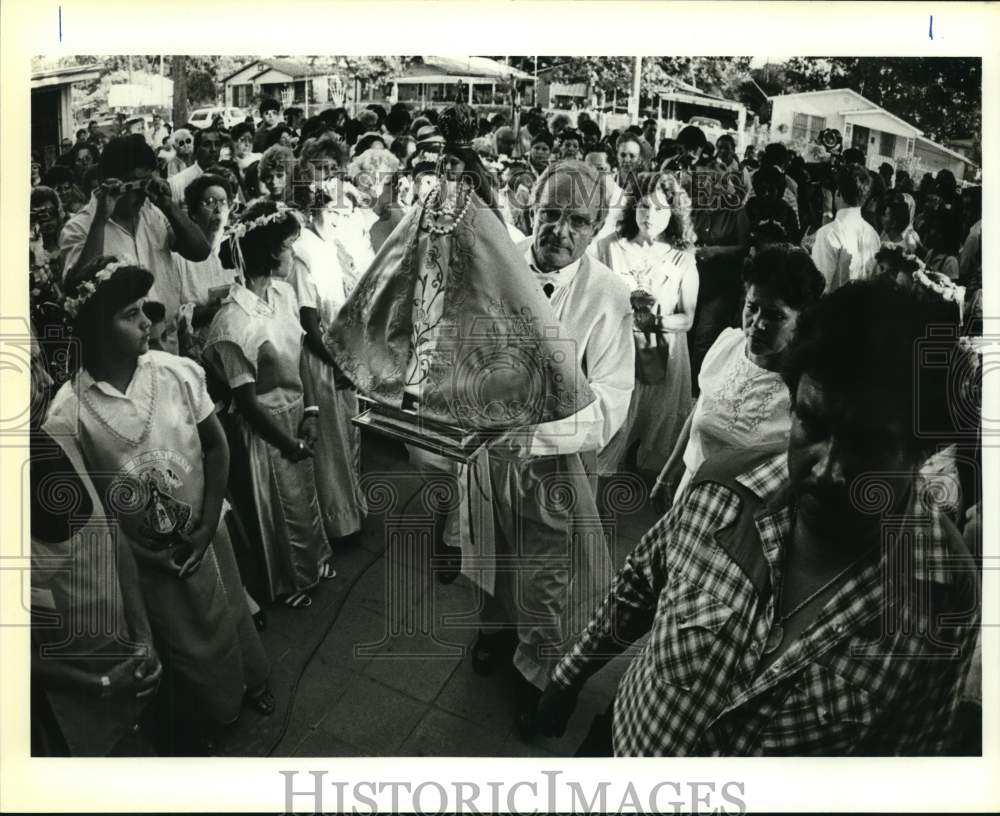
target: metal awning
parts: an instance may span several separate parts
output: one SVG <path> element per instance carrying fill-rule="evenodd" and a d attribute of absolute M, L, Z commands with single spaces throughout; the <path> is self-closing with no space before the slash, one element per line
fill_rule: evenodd
<path fill-rule="evenodd" d="M 70 84 L 77 82 L 93 80 L 100 78 L 100 72 L 98 64 L 89 64 L 91 65 L 69 67 L 34 73 L 31 77 L 31 90 L 35 89 Z"/>
<path fill-rule="evenodd" d="M 715 97 L 698 95 L 666 89 L 653 91 L 660 99 L 665 100 L 698 105 L 736 111 L 746 108 L 740 103 Z"/>
<path fill-rule="evenodd" d="M 402 77 L 392 79 L 395 83 L 403 85 L 426 84 L 455 84 L 462 83 L 467 85 L 474 84 L 484 84 L 488 85 L 503 84 L 504 80 L 499 78 L 483 76 L 459 76 L 442 74 L 422 76 Z"/>

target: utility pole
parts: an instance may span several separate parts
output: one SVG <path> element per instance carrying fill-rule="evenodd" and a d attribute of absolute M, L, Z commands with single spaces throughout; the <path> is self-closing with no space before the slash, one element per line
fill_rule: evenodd
<path fill-rule="evenodd" d="M 639 120 L 640 104 L 641 70 L 642 68 L 642 56 L 635 56 L 632 93 L 629 102 L 629 115 L 633 124 L 637 124 Z"/>
<path fill-rule="evenodd" d="M 186 124 L 188 116 L 187 91 L 187 71 L 186 56 L 180 55 L 173 55 L 172 61 L 173 98 L 172 105 L 172 116 L 174 129 L 181 128 Z"/>

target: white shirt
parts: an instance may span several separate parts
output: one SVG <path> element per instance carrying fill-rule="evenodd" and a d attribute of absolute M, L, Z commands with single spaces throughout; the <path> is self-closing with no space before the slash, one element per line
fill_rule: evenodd
<path fill-rule="evenodd" d="M 585 254 L 577 261 L 556 272 L 541 272 L 535 264 L 532 241 L 518 246 L 543 290 L 551 285 L 549 301 L 560 323 L 559 339 L 568 341 L 596 399 L 571 417 L 539 424 L 529 429 L 528 455 L 537 456 L 597 451 L 605 447 L 625 422 L 634 385 L 635 350 L 632 338 L 632 312 L 629 287 L 623 279 L 591 255 Z"/>
<path fill-rule="evenodd" d="M 204 173 L 197 161 L 190 166 L 169 177 L 166 181 L 170 187 L 172 200 L 178 204 L 183 204 L 184 200 L 184 192 L 187 186 L 195 179 L 204 174 Z"/>
<path fill-rule="evenodd" d="M 826 280 L 825 294 L 829 294 L 849 281 L 863 279 L 869 277 L 875 265 L 875 256 L 881 245 L 879 235 L 862 217 L 860 207 L 849 207 L 838 210 L 834 220 L 817 231 L 812 251 L 812 259 Z"/>
<path fill-rule="evenodd" d="M 783 450 L 787 443 L 791 425 L 789 390 L 779 374 L 757 366 L 746 356 L 746 339 L 742 329 L 726 328 L 706 354 L 699 376 L 700 395 L 694 409 L 689 440 L 683 458 L 685 468 L 692 476 L 706 459 L 739 450 Z"/>
<path fill-rule="evenodd" d="M 172 229 L 165 215 L 147 200 L 140 209 L 137 229 L 134 235 L 109 218 L 105 224 L 103 255 L 114 256 L 120 260 L 131 259 L 147 269 L 153 274 L 157 299 L 164 303 L 168 316 L 176 313 L 179 303 L 179 282 L 171 250 L 174 239 Z M 96 198 L 92 197 L 89 203 L 66 223 L 60 235 L 60 246 L 64 254 L 64 276 L 80 259 L 96 210 Z"/>

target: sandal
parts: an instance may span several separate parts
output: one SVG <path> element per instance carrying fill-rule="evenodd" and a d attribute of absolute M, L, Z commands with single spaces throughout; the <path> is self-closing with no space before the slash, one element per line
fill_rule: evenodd
<path fill-rule="evenodd" d="M 258 713 L 266 716 L 272 714 L 276 708 L 276 701 L 273 693 L 269 686 L 265 685 L 263 688 L 255 692 L 247 692 L 244 699 L 246 704 L 252 709 Z"/>
<path fill-rule="evenodd" d="M 489 635 L 480 631 L 473 647 L 472 654 L 473 669 L 478 675 L 486 676 L 493 673 L 497 658 L 498 634 Z"/>
<path fill-rule="evenodd" d="M 252 618 L 255 628 L 259 632 L 263 632 L 267 626 L 267 620 L 263 610 L 260 610 L 253 614 Z"/>
<path fill-rule="evenodd" d="M 304 609 L 310 607 L 312 603 L 312 598 L 305 592 L 298 592 L 286 597 L 283 602 L 285 606 L 294 609 Z"/>
<path fill-rule="evenodd" d="M 334 578 L 338 575 L 332 564 L 328 561 L 321 566 L 320 573 L 320 578 L 324 580 L 329 580 Z"/>

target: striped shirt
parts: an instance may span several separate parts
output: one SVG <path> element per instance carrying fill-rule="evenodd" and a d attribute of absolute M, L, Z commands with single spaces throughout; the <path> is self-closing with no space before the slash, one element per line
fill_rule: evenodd
<path fill-rule="evenodd" d="M 775 614 L 772 586 L 778 586 L 793 520 L 785 453 L 733 479 L 713 477 L 711 464 L 699 473 L 689 494 L 650 530 L 627 559 L 603 604 L 554 670 L 552 680 L 563 688 L 579 688 L 599 667 L 648 632 L 649 637 L 620 682 L 614 704 L 614 747 L 619 756 L 912 755 L 945 754 L 979 619 L 976 571 L 956 531 L 940 513 L 912 505 L 900 523 L 886 522 L 881 548 L 859 561 L 806 630 L 763 672 L 757 669 Z"/>

